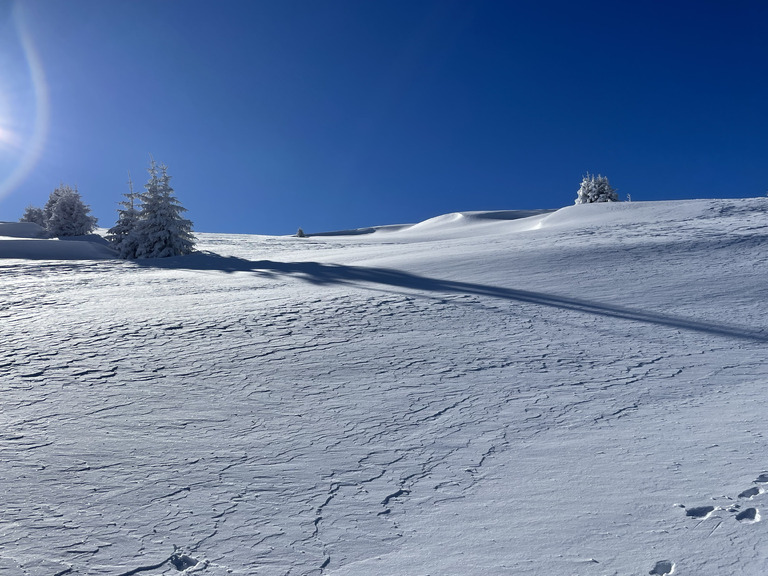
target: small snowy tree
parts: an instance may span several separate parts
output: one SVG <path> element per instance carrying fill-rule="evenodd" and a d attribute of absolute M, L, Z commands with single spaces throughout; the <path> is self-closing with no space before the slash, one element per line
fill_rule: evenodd
<path fill-rule="evenodd" d="M 126 259 L 132 259 L 136 257 L 137 243 L 135 232 L 136 227 L 139 220 L 139 194 L 134 192 L 132 180 L 129 173 L 128 187 L 129 185 L 129 192 L 125 194 L 125 200 L 119 202 L 118 219 L 115 225 L 109 230 L 106 237 L 117 251 L 120 257 Z"/>
<path fill-rule="evenodd" d="M 614 202 L 619 201 L 618 195 L 614 188 L 610 186 L 608 178 L 600 175 L 595 176 L 588 173 L 583 179 L 580 188 L 577 193 L 576 204 L 582 204 L 600 202 Z"/>
<path fill-rule="evenodd" d="M 175 196 L 170 184 L 170 177 L 164 164 L 159 169 L 153 159 L 149 169 L 150 179 L 145 186 L 145 192 L 140 196 L 141 204 L 138 221 L 134 229 L 136 241 L 135 258 L 160 258 L 187 254 L 193 251 L 195 239 L 192 233 L 192 222 L 182 217 L 182 213 L 186 211 Z"/>
<path fill-rule="evenodd" d="M 24 213 L 19 222 L 25 222 L 34 223 L 39 225 L 45 229 L 45 217 L 43 209 L 38 207 L 32 206 L 31 205 L 26 208 Z"/>
<path fill-rule="evenodd" d="M 60 237 L 85 235 L 92 233 L 96 226 L 97 219 L 90 215 L 90 208 L 84 204 L 78 190 L 62 184 L 52 192 L 43 210 L 45 218 L 45 227 L 50 235 Z"/>

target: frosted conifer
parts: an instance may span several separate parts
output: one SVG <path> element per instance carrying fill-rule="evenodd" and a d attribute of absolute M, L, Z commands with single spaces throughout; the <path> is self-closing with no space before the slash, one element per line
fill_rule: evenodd
<path fill-rule="evenodd" d="M 125 194 L 125 200 L 119 202 L 118 219 L 115 225 L 109 229 L 106 237 L 117 251 L 120 257 L 126 259 L 132 259 L 136 257 L 137 241 L 135 231 L 139 218 L 139 194 L 134 192 L 132 180 L 129 173 L 128 187 L 129 185 L 129 192 Z"/>
<path fill-rule="evenodd" d="M 135 228 L 136 245 L 135 258 L 160 258 L 187 254 L 193 251 L 195 239 L 192 233 L 192 222 L 182 217 L 182 213 L 186 211 L 175 196 L 170 184 L 170 177 L 167 173 L 167 167 L 163 165 L 159 167 L 152 159 L 149 170 L 150 178 L 145 187 L 145 192 L 140 196 L 141 204 L 138 221 Z"/>
<path fill-rule="evenodd" d="M 574 204 L 582 204 L 600 202 L 614 202 L 619 201 L 618 195 L 614 188 L 610 186 L 608 178 L 600 175 L 595 176 L 588 173 L 583 179 L 580 188 L 577 193 L 577 198 Z"/>
<path fill-rule="evenodd" d="M 33 206 L 28 206 L 19 221 L 24 222 L 34 223 L 44 228 L 45 228 L 45 217 L 43 209 Z"/>
<path fill-rule="evenodd" d="M 95 229 L 97 219 L 90 215 L 90 208 L 84 204 L 78 190 L 62 184 L 52 192 L 43 210 L 45 219 L 45 225 L 49 235 L 59 237 L 89 235 Z"/>

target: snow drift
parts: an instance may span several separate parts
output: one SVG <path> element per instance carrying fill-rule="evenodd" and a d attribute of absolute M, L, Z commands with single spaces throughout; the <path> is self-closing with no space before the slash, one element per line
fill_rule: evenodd
<path fill-rule="evenodd" d="M 97 234 L 61 238 L 48 238 L 45 230 L 37 224 L 27 223 L 0 222 L 0 258 L 11 259 L 56 260 L 83 260 L 113 258 L 117 255 L 109 246 L 108 242 L 101 236 Z"/>

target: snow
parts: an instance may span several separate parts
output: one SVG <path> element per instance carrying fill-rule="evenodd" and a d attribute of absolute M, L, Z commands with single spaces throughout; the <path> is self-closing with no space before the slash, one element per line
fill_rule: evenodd
<path fill-rule="evenodd" d="M 0 259 L 55 260 L 91 260 L 115 258 L 116 252 L 110 248 L 108 243 L 101 235 L 93 234 L 60 238 L 47 238 L 47 232 L 41 227 L 34 223 L 0 222 Z"/>
<path fill-rule="evenodd" d="M 0 222 L 0 237 L 13 238 L 44 238 L 48 236 L 45 229 L 37 224 L 28 222 Z"/>
<path fill-rule="evenodd" d="M 415 225 L 305 238 L 199 234 L 199 254 L 158 260 L 126 261 L 106 257 L 97 243 L 13 238 L 0 226 L 0 337 L 4 345 L 0 354 L 0 487 L 5 495 L 0 522 L 0 573 L 37 575 L 226 574 L 424 575 L 429 574 L 697 574 L 764 574 L 768 568 L 764 511 L 768 502 L 768 450 L 766 442 L 768 199 L 578 204 L 551 213 L 471 212 L 448 215 Z"/>

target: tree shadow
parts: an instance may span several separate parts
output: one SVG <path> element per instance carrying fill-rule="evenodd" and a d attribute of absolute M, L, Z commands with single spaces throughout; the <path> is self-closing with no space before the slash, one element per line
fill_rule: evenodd
<path fill-rule="evenodd" d="M 158 259 L 136 260 L 136 264 L 147 267 L 225 272 L 223 273 L 250 272 L 265 277 L 290 276 L 315 285 L 356 285 L 367 284 L 432 293 L 474 295 L 527 303 L 612 318 L 663 326 L 671 328 L 759 342 L 768 342 L 768 332 L 763 328 L 755 328 L 710 322 L 573 298 L 544 293 L 473 283 L 436 279 L 391 269 L 329 264 L 309 261 L 297 262 L 283 262 L 267 260 L 253 261 L 235 257 L 226 257 L 208 252 L 199 252 L 185 257 Z"/>

